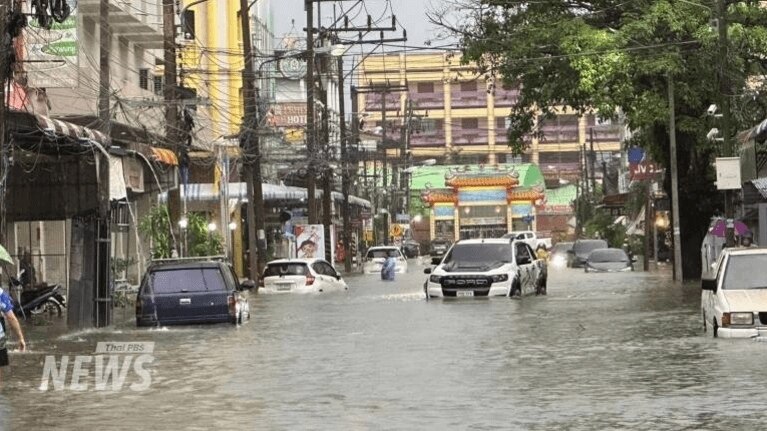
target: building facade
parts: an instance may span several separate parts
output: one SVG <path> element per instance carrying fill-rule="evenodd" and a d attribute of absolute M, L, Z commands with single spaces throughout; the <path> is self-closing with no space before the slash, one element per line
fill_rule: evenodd
<path fill-rule="evenodd" d="M 593 151 L 598 166 L 619 151 L 624 132 L 623 126 L 593 115 L 579 115 L 566 107 L 560 108 L 555 118 L 549 119 L 540 118 L 537 125 L 543 137 L 531 136 L 528 140 L 528 150 L 519 157 L 513 157 L 508 146 L 507 135 L 508 117 L 518 97 L 518 90 L 497 85 L 496 81 L 478 73 L 474 64 L 461 65 L 460 58 L 452 53 L 426 53 L 370 56 L 362 61 L 357 86 L 364 87 L 387 85 L 405 87 L 407 91 L 387 93 L 385 103 L 380 93 L 363 93 L 359 95 L 360 110 L 368 128 L 382 127 L 382 112 L 385 106 L 388 128 L 393 131 L 402 124 L 408 104 L 412 101 L 415 116 L 421 120 L 410 137 L 408 148 L 414 160 L 436 158 L 439 162 L 465 164 L 486 164 L 531 162 L 539 165 L 548 180 L 565 178 L 573 182 L 579 178 L 585 155 Z"/>

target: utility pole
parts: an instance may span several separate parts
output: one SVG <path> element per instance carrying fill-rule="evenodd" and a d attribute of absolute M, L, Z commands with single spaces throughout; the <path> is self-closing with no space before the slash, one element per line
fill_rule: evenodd
<path fill-rule="evenodd" d="M 244 153 L 245 162 L 243 168 L 248 196 L 247 218 L 248 232 L 248 248 L 249 278 L 256 281 L 266 262 L 266 241 L 261 166 L 261 157 L 258 133 L 259 122 L 256 90 L 249 16 L 248 0 L 240 0 L 240 14 L 243 44 L 244 66 L 242 73 L 244 104 L 244 119 L 240 138 Z"/>
<path fill-rule="evenodd" d="M 673 244 L 674 250 L 674 281 L 683 281 L 682 260 L 682 252 L 680 228 L 679 207 L 678 175 L 676 141 L 675 120 L 675 106 L 674 83 L 673 78 L 669 73 L 668 79 L 669 115 L 670 156 L 672 207 Z"/>
<path fill-rule="evenodd" d="M 339 99 L 339 126 L 341 153 L 342 188 L 343 200 L 342 208 L 343 240 L 343 245 L 345 253 L 344 258 L 344 268 L 346 273 L 350 273 L 352 268 L 351 251 L 351 219 L 349 198 L 350 192 L 350 183 L 351 169 L 349 158 L 348 142 L 346 126 L 346 122 L 344 80 L 344 62 L 343 57 L 337 57 L 337 71 Z"/>
<path fill-rule="evenodd" d="M 100 158 L 97 175 L 98 181 L 99 209 L 96 222 L 95 261 L 94 310 L 94 323 L 96 327 L 104 327 L 111 324 L 111 313 L 112 309 L 110 284 L 111 276 L 110 256 L 111 252 L 110 204 L 109 193 L 109 160 L 97 152 L 94 157 Z M 110 80 L 110 69 L 111 31 L 109 21 L 109 0 L 100 0 L 99 39 L 100 48 L 99 57 L 99 92 L 98 107 L 101 130 L 107 137 L 111 136 L 110 93 L 111 89 Z"/>
<path fill-rule="evenodd" d="M 176 150 L 179 161 L 185 158 L 184 149 L 180 141 L 177 81 L 176 58 L 176 32 L 174 8 L 174 0 L 162 0 L 163 16 L 164 79 L 163 92 L 165 107 L 165 131 L 166 145 L 170 148 Z M 179 227 L 178 223 L 181 218 L 181 200 L 180 191 L 182 186 L 180 181 L 178 186 L 168 191 L 168 205 L 171 234 Z M 172 234 L 172 252 L 178 252 L 179 245 L 176 240 L 180 235 Z M 182 169 L 181 164 L 178 169 Z"/>
<path fill-rule="evenodd" d="M 316 140 L 314 95 L 315 87 L 314 69 L 315 65 L 313 16 L 314 0 L 305 0 L 307 36 L 307 69 L 306 76 L 307 98 L 306 142 L 308 158 L 307 159 L 307 188 L 308 224 L 316 224 L 318 221 L 316 203 L 316 181 L 315 174 Z"/>
<path fill-rule="evenodd" d="M 652 196 L 651 198 L 652 190 L 652 182 L 648 179 L 646 182 L 645 216 L 644 225 L 644 249 L 643 268 L 644 272 L 649 271 L 649 260 L 651 248 L 650 235 L 650 224 L 654 222 L 651 216 Z"/>
<path fill-rule="evenodd" d="M 719 83 L 719 105 L 722 110 L 722 123 L 721 121 L 723 144 L 723 155 L 726 157 L 733 156 L 737 156 L 733 150 L 730 128 L 731 117 L 729 96 L 731 90 L 727 73 L 728 51 L 728 43 L 727 0 L 717 0 L 717 20 L 719 44 L 719 67 L 718 71 Z M 726 239 L 727 248 L 735 246 L 734 230 L 730 222 L 734 217 L 735 204 L 734 203 L 734 190 L 725 190 Z"/>
<path fill-rule="evenodd" d="M 6 107 L 6 86 L 9 79 L 7 72 L 10 68 L 8 63 L 9 55 L 0 55 L 0 178 L 6 178 L 7 174 L 5 161 L 8 160 L 9 153 L 6 138 L 7 131 L 6 126 L 7 123 L 6 118 L 7 114 Z M 8 22 L 12 8 L 12 0 L 0 0 L 0 52 L 5 53 L 12 52 L 12 47 L 11 38 L 8 27 Z M 2 195 L 0 195 L 0 233 L 0 241 L 5 242 L 7 229 L 6 208 L 6 187 L 2 187 Z"/>
<path fill-rule="evenodd" d="M 383 214 L 383 232 L 384 236 L 383 241 L 383 245 L 389 245 L 389 222 L 390 224 L 389 204 L 390 198 L 388 189 L 388 159 L 387 136 L 386 107 L 386 99 L 388 92 L 384 91 L 381 95 L 382 104 L 381 108 L 382 122 L 382 141 L 383 155 L 382 178 L 383 197 L 384 201 L 382 205 L 385 210 Z"/>
<path fill-rule="evenodd" d="M 593 127 L 590 127 L 589 131 L 590 135 L 590 142 L 589 163 L 591 174 L 591 189 L 592 195 L 596 195 L 596 179 L 595 162 L 596 156 L 594 150 L 594 138 Z"/>

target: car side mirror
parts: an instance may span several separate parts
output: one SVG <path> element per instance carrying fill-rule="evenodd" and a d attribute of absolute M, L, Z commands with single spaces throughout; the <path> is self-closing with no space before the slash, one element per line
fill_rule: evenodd
<path fill-rule="evenodd" d="M 424 270 L 424 274 L 431 274 L 432 270 L 431 268 L 425 268 Z"/>
<path fill-rule="evenodd" d="M 339 274 L 336 274 L 336 279 L 340 281 L 342 278 L 343 277 Z"/>
<path fill-rule="evenodd" d="M 441 262 L 442 258 L 438 257 L 433 257 L 431 260 L 432 265 L 439 265 Z"/>
<path fill-rule="evenodd" d="M 636 263 L 637 262 L 637 258 L 635 257 L 631 257 L 631 261 L 632 263 Z"/>
<path fill-rule="evenodd" d="M 711 279 L 712 278 L 705 278 L 701 280 L 701 286 L 702 290 L 714 291 L 715 293 L 717 285 L 716 280 L 715 278 Z"/>
<path fill-rule="evenodd" d="M 256 285 L 255 281 L 251 280 L 246 280 L 241 283 L 240 284 L 241 289 L 246 290 L 251 290 L 255 288 L 257 286 Z"/>

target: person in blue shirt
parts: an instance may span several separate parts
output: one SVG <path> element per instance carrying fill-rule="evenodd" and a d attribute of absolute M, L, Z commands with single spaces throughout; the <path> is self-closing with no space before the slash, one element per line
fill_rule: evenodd
<path fill-rule="evenodd" d="M 381 271 L 381 276 L 382 280 L 386 280 L 393 281 L 395 278 L 396 263 L 395 252 L 391 251 L 388 254 L 386 259 L 383 264 Z"/>
<path fill-rule="evenodd" d="M 19 351 L 25 351 L 26 345 L 20 325 L 13 311 L 14 307 L 12 299 L 8 292 L 0 288 L 0 314 L 4 320 L 5 325 L 0 325 L 0 385 L 2 382 L 2 368 L 9 365 L 8 353 L 6 345 L 6 341 L 5 326 L 10 327 L 17 339 L 19 344 Z"/>

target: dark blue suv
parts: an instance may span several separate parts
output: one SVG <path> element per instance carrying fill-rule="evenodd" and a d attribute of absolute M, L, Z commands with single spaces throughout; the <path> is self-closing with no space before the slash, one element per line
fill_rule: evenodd
<path fill-rule="evenodd" d="M 212 323 L 229 322 L 237 324 L 250 317 L 248 302 L 241 292 L 251 284 L 241 285 L 231 266 L 225 262 L 209 260 L 193 261 L 180 260 L 153 263 L 147 270 L 140 287 L 136 303 L 136 320 L 138 326 L 148 326 L 199 323 Z"/>

